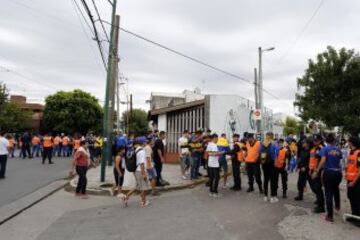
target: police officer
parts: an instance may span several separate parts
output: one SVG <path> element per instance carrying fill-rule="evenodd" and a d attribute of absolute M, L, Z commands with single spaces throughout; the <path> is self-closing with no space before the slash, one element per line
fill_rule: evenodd
<path fill-rule="evenodd" d="M 233 148 L 231 151 L 232 166 L 233 174 L 234 184 L 230 189 L 234 191 L 241 191 L 242 187 L 241 186 L 241 175 L 240 170 L 242 162 L 244 162 L 245 161 L 244 150 L 246 150 L 246 146 L 245 148 L 246 143 L 244 141 L 240 141 L 240 135 L 235 133 L 233 136 Z"/>
<path fill-rule="evenodd" d="M 254 191 L 254 178 L 255 178 L 261 194 L 263 193 L 261 177 L 261 173 L 259 160 L 260 148 L 261 146 L 260 141 L 255 140 L 254 138 L 254 134 L 250 133 L 247 134 L 246 153 L 245 161 L 246 163 L 246 167 L 249 183 L 249 187 L 247 191 L 248 193 Z"/>
<path fill-rule="evenodd" d="M 333 222 L 333 199 L 335 202 L 335 209 L 340 211 L 340 193 L 339 186 L 341 182 L 342 178 L 342 170 L 341 165 L 342 153 L 340 149 L 335 145 L 335 137 L 333 134 L 329 134 L 326 138 L 326 143 L 329 144 L 320 151 L 321 160 L 318 166 L 312 175 L 312 179 L 319 177 L 320 171 L 323 171 L 322 175 L 324 187 L 325 188 L 326 206 L 327 214 L 325 218 L 326 221 Z"/>
<path fill-rule="evenodd" d="M 322 169 L 320 169 L 320 171 L 316 178 L 313 179 L 311 176 L 317 168 L 319 164 L 321 159 L 320 154 L 321 149 L 323 148 L 322 137 L 320 134 L 314 134 L 313 137 L 313 146 L 310 151 L 309 167 L 309 171 L 307 179 L 309 183 L 310 187 L 312 191 L 316 196 L 316 199 L 315 203 L 316 207 L 314 209 L 314 213 L 321 213 L 325 212 L 325 206 L 324 193 L 321 179 L 322 173 L 321 175 Z"/>
<path fill-rule="evenodd" d="M 312 146 L 312 142 L 310 139 L 304 138 L 298 144 L 299 148 L 298 157 L 298 172 L 299 172 L 297 185 L 298 191 L 298 196 L 294 198 L 297 201 L 302 201 L 303 199 L 304 187 L 305 189 L 307 178 L 307 174 L 309 170 L 308 167 L 309 166 L 310 150 Z"/>
<path fill-rule="evenodd" d="M 358 137 L 349 137 L 348 144 L 350 151 L 348 155 L 347 160 L 345 172 L 345 177 L 347 181 L 347 194 L 351 205 L 352 215 L 360 217 L 360 142 Z M 350 217 L 349 221 L 356 223 L 359 225 L 360 221 Z"/>

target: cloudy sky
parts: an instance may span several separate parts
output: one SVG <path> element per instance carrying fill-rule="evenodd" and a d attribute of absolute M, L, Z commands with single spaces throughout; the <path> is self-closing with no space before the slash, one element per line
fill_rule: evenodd
<path fill-rule="evenodd" d="M 254 69 L 258 63 L 257 47 L 276 47 L 274 51 L 264 53 L 263 69 L 264 88 L 276 95 L 280 100 L 265 94 L 265 105 L 276 111 L 294 115 L 292 104 L 296 90 L 296 78 L 302 75 L 309 59 L 325 49 L 327 45 L 359 49 L 360 45 L 360 31 L 357 30 L 360 22 L 360 0 L 323 0 L 304 0 L 300 1 L 280 0 L 119 0 L 117 11 L 121 16 L 121 26 L 125 28 L 191 56 L 252 81 Z M 78 15 L 72 0 L 0 0 L 0 66 L 10 69 L 12 73 L 0 68 L 0 80 L 6 83 L 13 94 L 24 94 L 33 102 L 43 102 L 44 97 L 59 90 L 70 90 L 78 88 L 91 92 L 103 103 L 105 84 L 105 73 L 96 44 L 88 27 Z M 198 87 L 205 93 L 234 94 L 253 99 L 253 87 L 239 80 L 199 65 L 124 33 L 120 31 L 120 71 L 129 80 L 129 92 L 133 93 L 135 107 L 148 108 L 145 102 L 149 97 L 151 92 L 181 92 L 184 88 L 191 89 Z M 107 0 L 95 0 L 98 6 L 103 19 L 110 20 L 110 6 Z M 312 17 L 321 4 L 316 16 Z M 104 47 L 107 53 L 108 46 L 104 43 Z M 87 0 L 90 6 L 92 0 Z"/>

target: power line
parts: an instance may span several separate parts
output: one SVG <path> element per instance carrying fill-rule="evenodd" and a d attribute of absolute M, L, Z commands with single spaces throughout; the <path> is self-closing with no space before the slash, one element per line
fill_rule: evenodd
<path fill-rule="evenodd" d="M 98 46 L 101 56 L 105 69 L 107 69 L 107 66 L 103 50 L 101 44 L 98 34 L 96 26 L 91 12 L 88 5 L 87 4 L 85 0 L 81 0 L 82 3 L 85 9 L 93 27 L 94 33 L 95 38 L 94 38 L 98 45 Z M 75 1 L 77 0 L 73 0 Z"/>
<path fill-rule="evenodd" d="M 200 60 L 193 57 L 187 55 L 164 45 L 149 39 L 131 31 L 121 27 L 119 27 L 120 30 L 140 39 L 157 46 L 168 51 L 192 61 L 207 67 L 224 74 L 240 80 L 246 83 L 251 85 L 255 85 L 256 84 L 252 81 L 248 79 L 233 73 L 227 71 L 220 68 L 204 62 Z M 263 88 L 263 91 L 275 99 L 287 105 L 292 108 L 293 107 L 289 105 L 278 97 L 270 92 L 270 91 Z M 111 25 L 111 23 L 107 21 L 103 20 L 102 19 L 103 22 Z"/>
<path fill-rule="evenodd" d="M 297 43 L 305 32 L 310 25 L 313 20 L 323 5 L 325 1 L 326 0 L 321 0 L 318 6 L 313 13 L 310 18 L 306 23 L 300 32 L 297 36 L 293 43 L 287 49 L 284 53 L 279 59 L 277 63 L 278 65 L 282 60 L 286 59 L 285 58 L 292 49 Z"/>
<path fill-rule="evenodd" d="M 101 20 L 101 17 L 99 11 L 95 2 L 95 0 L 92 0 L 93 5 L 95 10 L 98 17 L 98 19 L 100 23 L 102 28 L 107 41 L 110 42 L 107 32 L 103 23 Z"/>
<path fill-rule="evenodd" d="M 76 9 L 77 8 L 85 23 L 88 27 L 91 33 L 94 35 L 93 29 L 90 25 L 86 19 L 86 18 L 83 13 L 79 5 L 76 0 L 73 0 L 75 1 L 71 1 L 75 4 Z M 80 22 L 82 27 L 83 27 L 83 24 L 81 20 Z M 76 13 L 78 16 L 77 10 Z"/>

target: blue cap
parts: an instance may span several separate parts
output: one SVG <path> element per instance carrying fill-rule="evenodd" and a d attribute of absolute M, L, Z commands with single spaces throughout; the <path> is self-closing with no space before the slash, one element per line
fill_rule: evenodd
<path fill-rule="evenodd" d="M 142 137 L 144 136 L 136 138 L 135 142 L 138 144 L 142 145 L 147 143 L 147 141 L 146 137 Z"/>

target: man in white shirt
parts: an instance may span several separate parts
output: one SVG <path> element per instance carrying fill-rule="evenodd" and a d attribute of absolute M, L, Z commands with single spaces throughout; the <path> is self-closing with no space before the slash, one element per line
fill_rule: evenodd
<path fill-rule="evenodd" d="M 188 130 L 184 130 L 183 134 L 181 138 L 179 138 L 178 142 L 180 158 L 181 175 L 184 180 L 187 179 L 186 176 L 186 172 L 190 167 L 190 158 L 189 139 L 189 134 Z"/>
<path fill-rule="evenodd" d="M 147 137 L 147 142 L 144 148 L 146 157 L 146 163 L 145 165 L 149 182 L 150 182 L 152 191 L 152 196 L 156 196 L 160 195 L 156 189 L 157 178 L 157 174 L 156 170 L 154 166 L 153 155 L 152 144 L 153 146 L 153 140 L 150 136 L 148 139 Z"/>
<path fill-rule="evenodd" d="M 135 178 L 136 182 L 136 188 L 128 192 L 128 194 L 123 198 L 124 204 L 124 206 L 127 206 L 127 203 L 130 197 L 136 190 L 140 191 L 141 205 L 141 207 L 145 207 L 149 205 L 149 201 L 146 200 L 146 192 L 145 192 L 148 188 L 148 184 L 146 170 L 146 154 L 145 150 L 146 142 L 147 141 L 145 137 L 137 137 L 134 142 L 136 158 L 136 165 L 137 167 L 135 172 L 134 173 Z"/>
<path fill-rule="evenodd" d="M 209 195 L 213 197 L 218 197 L 218 187 L 220 176 L 220 169 L 219 156 L 225 153 L 219 151 L 217 146 L 218 136 L 217 134 L 213 134 L 212 136 L 211 134 L 211 140 L 208 144 L 206 150 L 206 151 L 208 155 L 208 161 L 209 179 L 210 191 Z"/>
<path fill-rule="evenodd" d="M 9 142 L 4 136 L 5 134 L 2 130 L 0 133 L 0 179 L 4 179 L 5 177 L 6 169 L 7 159 L 9 152 Z"/>

